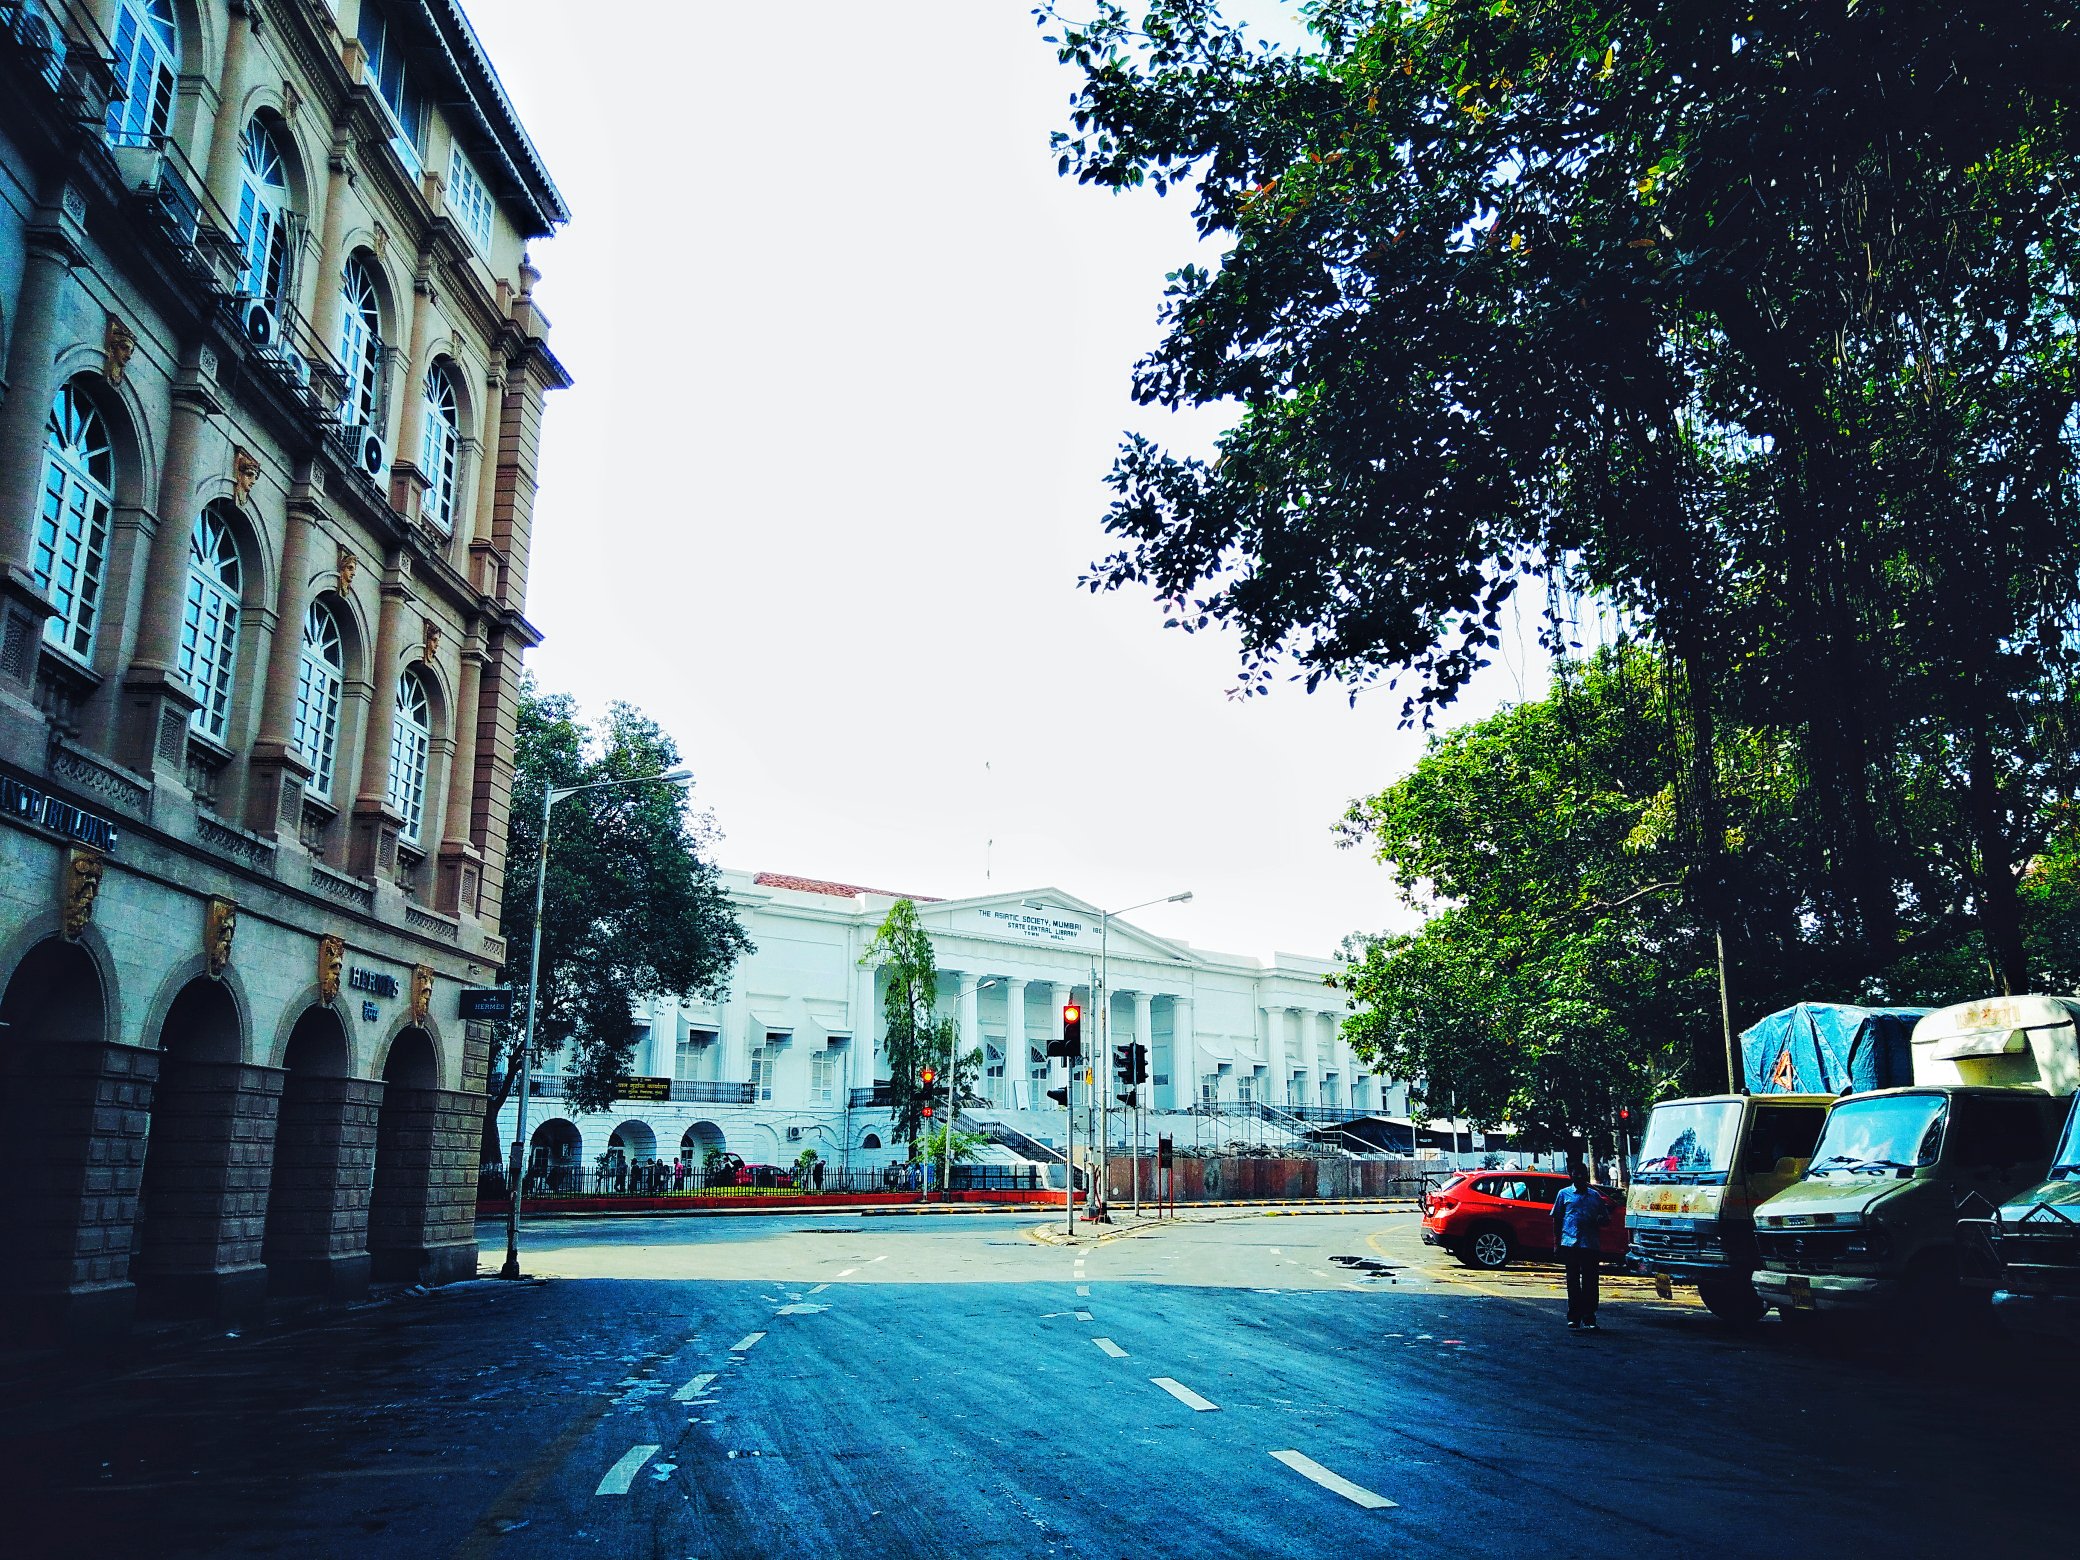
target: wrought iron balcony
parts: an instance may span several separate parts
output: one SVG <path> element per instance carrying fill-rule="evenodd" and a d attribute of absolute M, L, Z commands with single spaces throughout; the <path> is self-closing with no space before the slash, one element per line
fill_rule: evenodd
<path fill-rule="evenodd" d="M 24 85 L 39 84 L 62 115 L 82 125 L 100 124 L 116 89 L 112 48 L 85 0 L 0 0 L 0 53 L 25 76 Z"/>

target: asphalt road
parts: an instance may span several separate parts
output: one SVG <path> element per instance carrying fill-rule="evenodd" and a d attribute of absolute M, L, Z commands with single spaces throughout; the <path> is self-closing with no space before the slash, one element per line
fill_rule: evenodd
<path fill-rule="evenodd" d="M 528 1284 L 475 1283 L 236 1337 L 162 1337 L 97 1364 L 13 1355 L 0 1374 L 12 1412 L 0 1432 L 10 1554 L 753 1557 L 954 1556 L 1595 1555 L 2070 1553 L 2070 1435 L 2080 1371 L 2008 1342 L 1978 1338 L 1927 1353 L 1840 1335 L 1809 1344 L 1773 1324 L 1732 1336 L 1693 1304 L 1660 1302 L 1633 1280 L 1608 1288 L 1601 1335 L 1567 1333 L 1550 1267 L 1479 1277 L 1416 1244 L 1412 1214 L 1229 1216 L 1071 1247 L 1042 1243 L 1032 1215 L 538 1221 L 530 1231 Z"/>

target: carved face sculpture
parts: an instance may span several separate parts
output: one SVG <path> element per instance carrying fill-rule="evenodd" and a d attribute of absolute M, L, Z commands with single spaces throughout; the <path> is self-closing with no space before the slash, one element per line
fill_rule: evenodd
<path fill-rule="evenodd" d="M 344 961 L 345 946 L 343 937 L 331 933 L 320 938 L 318 968 L 320 1002 L 330 1003 L 336 1000 L 340 990 Z"/>
<path fill-rule="evenodd" d="M 213 976 L 220 976 L 229 963 L 236 929 L 237 907 L 231 900 L 213 896 L 208 902 L 205 938 L 205 953 L 208 973 Z"/>
<path fill-rule="evenodd" d="M 74 850 L 67 859 L 62 920 L 64 935 L 72 940 L 78 938 L 91 920 L 106 864 L 105 857 L 92 851 Z"/>
<path fill-rule="evenodd" d="M 433 988 L 434 972 L 430 966 L 416 965 L 412 972 L 411 999 L 411 1012 L 414 1023 L 423 1024 L 429 1020 Z"/>

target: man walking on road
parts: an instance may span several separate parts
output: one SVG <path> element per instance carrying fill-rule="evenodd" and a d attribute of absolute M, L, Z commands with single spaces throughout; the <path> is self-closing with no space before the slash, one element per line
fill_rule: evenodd
<path fill-rule="evenodd" d="M 1556 1244 L 1566 1268 L 1567 1320 L 1570 1330 L 1598 1331 L 1599 1273 L 1601 1258 L 1599 1231 L 1609 1217 L 1609 1206 L 1603 1195 L 1590 1185 L 1586 1165 L 1578 1162 L 1572 1168 L 1572 1184 L 1560 1191 L 1552 1207 Z"/>

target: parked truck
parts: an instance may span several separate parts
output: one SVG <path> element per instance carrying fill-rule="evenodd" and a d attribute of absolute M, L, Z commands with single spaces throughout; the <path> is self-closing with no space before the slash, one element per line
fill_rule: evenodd
<path fill-rule="evenodd" d="M 2075 1095 L 2046 1177 L 2003 1203 L 1989 1221 L 1990 1250 L 1995 1265 L 1996 1287 L 1993 1296 L 1994 1311 L 2006 1326 L 2080 1343 L 2080 1094 Z"/>
<path fill-rule="evenodd" d="M 1736 1325 L 1756 1321 L 1768 1310 L 1752 1283 L 1757 1264 L 1754 1207 L 1788 1187 L 1805 1171 L 1829 1107 L 1843 1090 L 1868 1090 L 1911 1080 L 1910 1038 L 1914 1024 L 1927 1010 L 1802 1003 L 1769 1015 L 1740 1036 L 1746 1093 L 1668 1100 L 1654 1105 L 1642 1135 L 1627 1201 L 1630 1267 L 1653 1276 L 1664 1296 L 1678 1283 L 1693 1284 L 1714 1314 Z"/>
<path fill-rule="evenodd" d="M 2008 1199 L 2045 1179 L 2064 1112 L 2080 1078 L 2080 1052 L 2074 1020 L 2080 1001 L 2025 995 L 1962 1004 L 1929 1013 L 1912 1033 L 1913 1084 L 1840 1098 L 1830 1109 L 1805 1175 L 1756 1209 L 1758 1295 L 1791 1320 L 1826 1311 L 1889 1310 L 1926 1324 L 1991 1291 L 1991 1282 L 1967 1274 L 1969 1248 L 1959 1221 L 1984 1220 Z"/>

